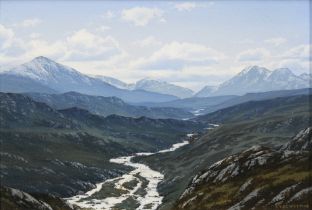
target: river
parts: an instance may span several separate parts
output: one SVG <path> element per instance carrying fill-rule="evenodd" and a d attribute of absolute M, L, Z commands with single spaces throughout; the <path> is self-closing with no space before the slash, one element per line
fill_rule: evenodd
<path fill-rule="evenodd" d="M 97 184 L 95 188 L 81 195 L 77 195 L 66 199 L 70 204 L 73 204 L 83 208 L 99 210 L 121 209 L 128 208 L 126 209 L 147 210 L 155 210 L 162 203 L 163 197 L 159 195 L 157 188 L 158 184 L 164 179 L 164 175 L 157 171 L 153 170 L 144 164 L 131 162 L 134 156 L 146 156 L 158 153 L 162 153 L 171 152 L 190 143 L 186 140 L 182 142 L 174 144 L 168 149 L 162 150 L 155 153 L 137 153 L 131 156 L 127 156 L 110 159 L 110 162 L 132 167 L 135 169 L 119 177 L 113 178 Z M 190 137 L 194 134 L 187 134 L 187 137 Z"/>

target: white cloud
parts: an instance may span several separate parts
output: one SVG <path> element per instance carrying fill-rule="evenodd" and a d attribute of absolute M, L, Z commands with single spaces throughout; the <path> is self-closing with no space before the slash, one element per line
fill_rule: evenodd
<path fill-rule="evenodd" d="M 156 47 L 161 45 L 163 43 L 157 39 L 153 36 L 148 36 L 150 37 L 146 37 L 145 39 L 138 41 L 137 40 L 134 44 L 138 46 L 143 48 L 146 47 Z"/>
<path fill-rule="evenodd" d="M 307 44 L 303 45 L 300 45 L 292 48 L 286 51 L 286 52 L 279 56 L 280 62 L 278 63 L 278 67 L 287 67 L 298 72 L 304 73 L 309 73 L 311 62 L 311 52 L 312 46 Z"/>
<path fill-rule="evenodd" d="M 102 16 L 102 18 L 107 19 L 111 19 L 115 17 L 115 13 L 112 11 L 109 10 L 105 12 Z"/>
<path fill-rule="evenodd" d="M 109 26 L 104 25 L 99 27 L 95 30 L 103 32 L 110 30 L 112 28 Z"/>
<path fill-rule="evenodd" d="M 307 72 L 309 67 L 310 45 L 301 45 L 293 47 L 283 53 L 276 54 L 273 48 L 259 48 L 247 50 L 240 53 L 237 57 L 237 62 L 233 62 L 232 57 L 223 55 L 223 53 L 204 45 L 198 43 L 173 41 L 171 42 L 163 43 L 153 36 L 149 36 L 136 42 L 131 42 L 127 47 L 128 52 L 123 49 L 115 38 L 104 33 L 97 33 L 98 29 L 91 30 L 81 29 L 68 34 L 64 39 L 57 39 L 53 41 L 44 40 L 44 37 L 37 34 L 27 34 L 22 38 L 16 35 L 17 28 L 13 29 L 0 24 L 0 47 L 2 47 L 0 54 L 0 62 L 2 66 L 9 63 L 19 63 L 31 60 L 34 57 L 41 55 L 49 57 L 67 65 L 74 67 L 83 72 L 117 77 L 126 81 L 132 82 L 143 77 L 150 77 L 180 84 L 193 88 L 198 89 L 206 84 L 215 84 L 223 81 L 234 74 L 242 70 L 247 65 L 259 65 L 272 69 L 280 67 L 288 67 L 295 72 Z"/>
<path fill-rule="evenodd" d="M 15 38 L 13 30 L 0 25 L 0 38 L 3 44 L 1 54 L 2 58 L 0 59 L 2 63 L 11 62 L 15 60 L 26 61 L 41 55 L 49 57 L 53 59 L 77 61 L 108 60 L 112 59 L 114 57 L 124 53 L 119 44 L 112 36 L 101 36 L 84 29 L 79 30 L 71 34 L 62 40 L 48 41 L 44 39 L 36 34 L 32 34 L 29 36 L 22 39 Z"/>
<path fill-rule="evenodd" d="M 282 37 L 274 37 L 276 38 L 273 38 L 269 39 L 263 41 L 266 43 L 271 44 L 275 46 L 279 46 L 287 42 L 287 39 Z"/>
<path fill-rule="evenodd" d="M 282 56 L 283 58 L 290 59 L 296 59 L 307 60 L 311 59 L 311 53 L 312 45 L 305 44 L 307 45 L 300 45 L 292 48 L 285 52 Z"/>
<path fill-rule="evenodd" d="M 70 36 L 66 38 L 66 43 L 68 47 L 68 51 L 66 54 L 66 59 L 80 60 L 105 59 L 120 53 L 121 51 L 119 47 L 119 43 L 113 37 L 109 36 L 105 36 L 105 37 L 94 34 L 85 29 L 80 29 L 82 30 L 77 31 Z"/>
<path fill-rule="evenodd" d="M 32 39 L 37 39 L 41 37 L 41 34 L 39 33 L 32 33 L 28 36 Z"/>
<path fill-rule="evenodd" d="M 310 63 L 307 61 L 301 62 L 297 60 L 289 59 L 285 60 L 283 60 L 279 63 L 277 64 L 277 68 L 288 68 L 298 73 L 309 73 L 309 71 Z"/>
<path fill-rule="evenodd" d="M 27 49 L 25 53 L 26 53 L 27 57 L 33 58 L 34 57 L 42 55 L 49 57 L 58 58 L 62 57 L 67 50 L 67 46 L 62 41 L 50 42 L 40 39 L 34 39 L 27 42 Z"/>
<path fill-rule="evenodd" d="M 270 56 L 270 52 L 267 50 L 263 48 L 254 48 L 256 49 L 252 49 L 244 51 L 238 54 L 237 59 L 237 61 L 243 61 L 241 62 L 250 61 L 257 61 L 262 60 L 267 57 Z"/>
<path fill-rule="evenodd" d="M 251 49 L 240 53 L 237 57 L 238 64 L 240 63 L 245 65 L 257 65 L 266 67 L 270 69 L 273 69 L 285 67 L 289 68 L 295 72 L 309 72 L 309 68 L 311 56 L 311 46 L 306 44 L 307 45 L 301 45 L 293 47 L 287 50 L 283 53 L 276 54 L 271 52 L 267 49 L 261 48 Z"/>
<path fill-rule="evenodd" d="M 244 40 L 239 40 L 232 43 L 236 43 L 242 45 L 250 45 L 254 43 L 254 40 L 250 39 L 242 39 Z"/>
<path fill-rule="evenodd" d="M 5 48 L 9 47 L 12 43 L 14 36 L 15 36 L 13 30 L 4 26 L 5 25 L 0 24 L 0 44 L 1 48 Z"/>
<path fill-rule="evenodd" d="M 200 60 L 205 59 L 208 57 L 215 59 L 217 59 L 222 55 L 216 51 L 203 45 L 185 42 L 177 42 L 175 41 L 170 43 L 163 46 L 160 50 L 156 52 L 153 56 L 154 57 L 158 59 L 161 58 L 169 58 L 174 59 L 179 58 L 183 59 L 196 60 Z"/>
<path fill-rule="evenodd" d="M 196 8 L 201 8 L 208 7 L 214 5 L 214 2 L 199 2 L 201 3 L 197 2 L 181 2 L 183 3 L 178 3 L 174 4 L 174 8 L 178 10 L 179 11 L 190 11 Z"/>
<path fill-rule="evenodd" d="M 124 21 L 129 22 L 135 25 L 136 26 L 144 26 L 151 22 L 151 21 L 156 20 L 161 22 L 165 22 L 164 16 L 164 12 L 161 10 L 157 8 L 138 7 L 134 7 L 134 8 L 122 10 L 121 15 L 121 17 Z"/>
<path fill-rule="evenodd" d="M 197 4 L 193 2 L 184 2 L 182 3 L 178 3 L 174 5 L 177 10 L 182 11 L 189 11 L 197 7 Z"/>
<path fill-rule="evenodd" d="M 14 24 L 15 27 L 22 27 L 26 28 L 30 27 L 34 27 L 42 23 L 42 20 L 37 18 L 29 18 L 31 19 L 26 19 L 20 22 L 21 23 Z"/>
<path fill-rule="evenodd" d="M 147 69 L 163 69 L 180 70 L 187 66 L 200 66 L 204 65 L 208 66 L 216 63 L 220 60 L 225 58 L 224 54 L 203 45 L 185 42 L 178 42 L 174 41 L 163 46 L 149 57 L 140 59 L 134 62 L 137 67 Z"/>

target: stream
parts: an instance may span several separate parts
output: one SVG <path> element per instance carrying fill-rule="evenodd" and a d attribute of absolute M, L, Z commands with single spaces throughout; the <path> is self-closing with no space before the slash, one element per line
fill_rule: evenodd
<path fill-rule="evenodd" d="M 73 204 L 83 208 L 99 210 L 122 209 L 151 210 L 155 210 L 162 202 L 163 197 L 159 195 L 157 188 L 158 184 L 164 179 L 164 175 L 157 171 L 153 170 L 144 164 L 131 162 L 132 158 L 136 156 L 147 156 L 159 153 L 171 152 L 190 143 L 186 140 L 180 143 L 173 144 L 169 149 L 161 150 L 155 153 L 137 153 L 131 156 L 127 156 L 110 159 L 110 162 L 132 167 L 135 169 L 119 177 L 113 178 L 97 184 L 95 188 L 81 195 L 77 195 L 66 199 L 70 204 Z M 191 138 L 193 134 L 187 134 L 187 137 Z"/>

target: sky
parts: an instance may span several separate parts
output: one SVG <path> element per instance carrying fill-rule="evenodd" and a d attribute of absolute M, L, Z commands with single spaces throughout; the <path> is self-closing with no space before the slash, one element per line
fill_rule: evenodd
<path fill-rule="evenodd" d="M 130 83 L 145 78 L 151 78 L 169 82 L 196 90 L 206 85 L 216 85 L 228 79 L 250 65 L 262 66 L 272 70 L 283 67 L 289 67 L 295 74 L 308 73 L 310 56 L 309 24 L 310 6 L 308 0 L 294 1 L 259 1 L 225 1 L 98 1 L 76 1 L 72 0 L 44 1 L 18 1 L 0 0 L 0 66 L 3 71 L 13 66 L 26 62 L 38 56 L 45 56 L 87 74 L 111 76 Z"/>

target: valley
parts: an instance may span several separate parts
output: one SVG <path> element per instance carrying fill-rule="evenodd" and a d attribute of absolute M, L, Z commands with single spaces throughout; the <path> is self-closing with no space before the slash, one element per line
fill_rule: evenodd
<path fill-rule="evenodd" d="M 1 120 L 1 181 L 12 187 L 31 192 L 52 193 L 58 196 L 67 197 L 81 191 L 85 191 L 94 187 L 97 182 L 118 176 L 130 170 L 130 168 L 109 162 L 111 158 L 139 152 L 152 152 L 166 148 L 177 142 L 187 133 L 201 129 L 204 125 L 194 122 L 169 119 L 152 119 L 144 117 L 132 118 L 113 115 L 106 117 L 95 115 L 86 110 L 75 108 L 63 110 L 56 110 L 43 103 L 37 102 L 26 96 L 19 94 L 10 94 L 0 93 Z"/>
<path fill-rule="evenodd" d="M 98 184 L 96 188 L 81 195 L 74 196 L 66 199 L 69 203 L 85 208 L 102 209 L 142 209 L 155 210 L 162 202 L 163 197 L 159 195 L 157 188 L 158 184 L 163 180 L 164 176 L 160 172 L 152 170 L 146 165 L 132 162 L 131 159 L 138 156 L 146 156 L 174 151 L 184 146 L 189 143 L 187 139 L 180 143 L 173 144 L 169 149 L 161 150 L 155 153 L 137 153 L 134 155 L 110 159 L 110 162 L 132 167 L 135 169 L 128 173 L 116 178 L 107 180 Z M 109 191 L 117 193 L 115 194 L 111 193 L 107 194 L 104 192 Z M 188 135 L 192 137 L 192 134 Z"/>
<path fill-rule="evenodd" d="M 209 114 L 197 117 L 196 119 L 203 122 L 221 124 L 213 130 L 208 130 L 196 141 L 182 148 L 176 152 L 163 155 L 156 154 L 148 157 L 137 157 L 135 160 L 139 162 L 148 164 L 152 169 L 165 172 L 164 180 L 159 186 L 160 194 L 164 196 L 164 201 L 159 209 L 164 210 L 173 208 L 175 201 L 179 198 L 194 176 L 207 168 L 214 163 L 222 159 L 247 149 L 255 145 L 261 145 L 271 148 L 275 148 L 287 143 L 294 136 L 304 128 L 309 127 L 311 120 L 311 106 L 310 105 L 311 96 L 295 96 L 256 102 L 250 102 L 244 103 Z"/>
<path fill-rule="evenodd" d="M 300 202 L 307 206 L 310 192 L 308 157 L 311 152 L 311 89 L 299 77 L 295 77 L 291 87 L 272 87 L 264 91 L 260 88 L 268 81 L 279 81 L 280 75 L 294 77 L 288 70 L 276 70 L 271 72 L 259 67 L 247 68 L 217 89 L 213 88 L 215 92 L 207 97 L 200 97 L 189 90 L 168 83 L 146 79 L 131 85 L 109 78 L 85 75 L 71 68 L 44 57 L 37 57 L 31 61 L 1 74 L 0 110 L 1 182 L 1 202 L 6 210 L 17 209 L 46 210 L 97 210 L 124 209 L 129 210 L 152 209 L 156 210 L 209 209 L 248 209 L 253 206 L 277 206 L 289 202 L 293 204 Z M 233 85 L 252 76 L 259 79 L 253 92 L 235 92 Z M 225 91 L 226 87 L 233 90 L 223 94 L 217 94 L 221 89 Z M 17 87 L 10 84 L 13 82 L 22 85 Z M 258 171 L 264 175 L 258 176 Z M 266 183 L 263 189 L 261 183 Z M 251 88 L 246 82 L 246 87 Z"/>
<path fill-rule="evenodd" d="M 112 0 L 104 1 L 92 0 L 24 1 L 0 0 L 0 210 L 312 210 L 312 62 L 311 28 L 312 0 L 288 1 L 260 0 L 246 1 L 184 0 L 150 1 Z"/>

